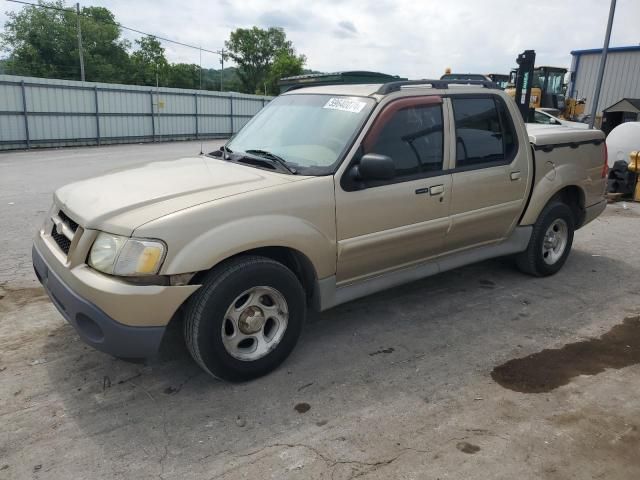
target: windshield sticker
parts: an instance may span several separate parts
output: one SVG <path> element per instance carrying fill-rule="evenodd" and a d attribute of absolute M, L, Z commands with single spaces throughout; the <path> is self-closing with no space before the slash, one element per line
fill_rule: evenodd
<path fill-rule="evenodd" d="M 324 106 L 323 108 L 344 111 L 352 113 L 359 113 L 366 106 L 366 102 L 343 98 L 331 98 Z"/>

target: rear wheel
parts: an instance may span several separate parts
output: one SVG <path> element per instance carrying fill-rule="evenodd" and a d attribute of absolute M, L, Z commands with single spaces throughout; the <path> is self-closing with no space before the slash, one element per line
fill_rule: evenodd
<path fill-rule="evenodd" d="M 573 213 L 570 207 L 559 201 L 553 201 L 544 208 L 535 224 L 527 249 L 516 257 L 517 267 L 524 272 L 536 276 L 546 276 L 554 274 L 562 268 L 570 252 L 573 240 L 575 226 Z"/>
<path fill-rule="evenodd" d="M 304 290 L 294 273 L 282 264 L 267 258 L 253 256 L 234 259 L 214 269 L 206 278 L 202 287 L 189 301 L 185 314 L 184 334 L 187 346 L 196 362 L 213 376 L 230 381 L 241 381 L 261 376 L 273 370 L 290 354 L 298 340 L 304 322 L 306 310 Z"/>

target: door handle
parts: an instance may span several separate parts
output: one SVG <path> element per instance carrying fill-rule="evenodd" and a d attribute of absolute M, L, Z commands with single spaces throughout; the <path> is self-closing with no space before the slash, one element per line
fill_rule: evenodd
<path fill-rule="evenodd" d="M 430 195 L 434 196 L 435 195 L 439 195 L 443 193 L 444 193 L 444 185 L 440 184 L 442 185 L 435 185 L 430 187 L 429 192 L 430 190 Z"/>
<path fill-rule="evenodd" d="M 514 171 L 516 172 L 511 172 L 510 176 L 511 180 L 512 181 L 516 181 L 520 179 L 521 177 L 521 172 L 519 171 Z"/>

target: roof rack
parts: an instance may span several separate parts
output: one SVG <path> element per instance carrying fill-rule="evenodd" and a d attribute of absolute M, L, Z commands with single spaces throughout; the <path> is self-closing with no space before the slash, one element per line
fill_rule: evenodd
<path fill-rule="evenodd" d="M 491 81 L 481 80 L 449 80 L 424 79 L 420 80 L 396 81 L 383 84 L 375 93 L 382 95 L 385 95 L 393 92 L 400 91 L 403 86 L 418 86 L 429 85 L 435 89 L 448 89 L 449 85 L 470 85 L 481 86 L 490 89 L 499 89 L 499 86 L 495 83 Z"/>

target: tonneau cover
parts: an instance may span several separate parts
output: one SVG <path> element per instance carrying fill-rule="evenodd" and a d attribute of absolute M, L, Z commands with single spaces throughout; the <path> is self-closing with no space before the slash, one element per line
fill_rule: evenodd
<path fill-rule="evenodd" d="M 530 142 L 537 146 L 565 144 L 570 144 L 591 143 L 595 141 L 599 143 L 604 140 L 605 135 L 601 130 L 595 129 L 577 129 L 565 126 L 534 124 L 525 124 L 528 134 Z"/>

